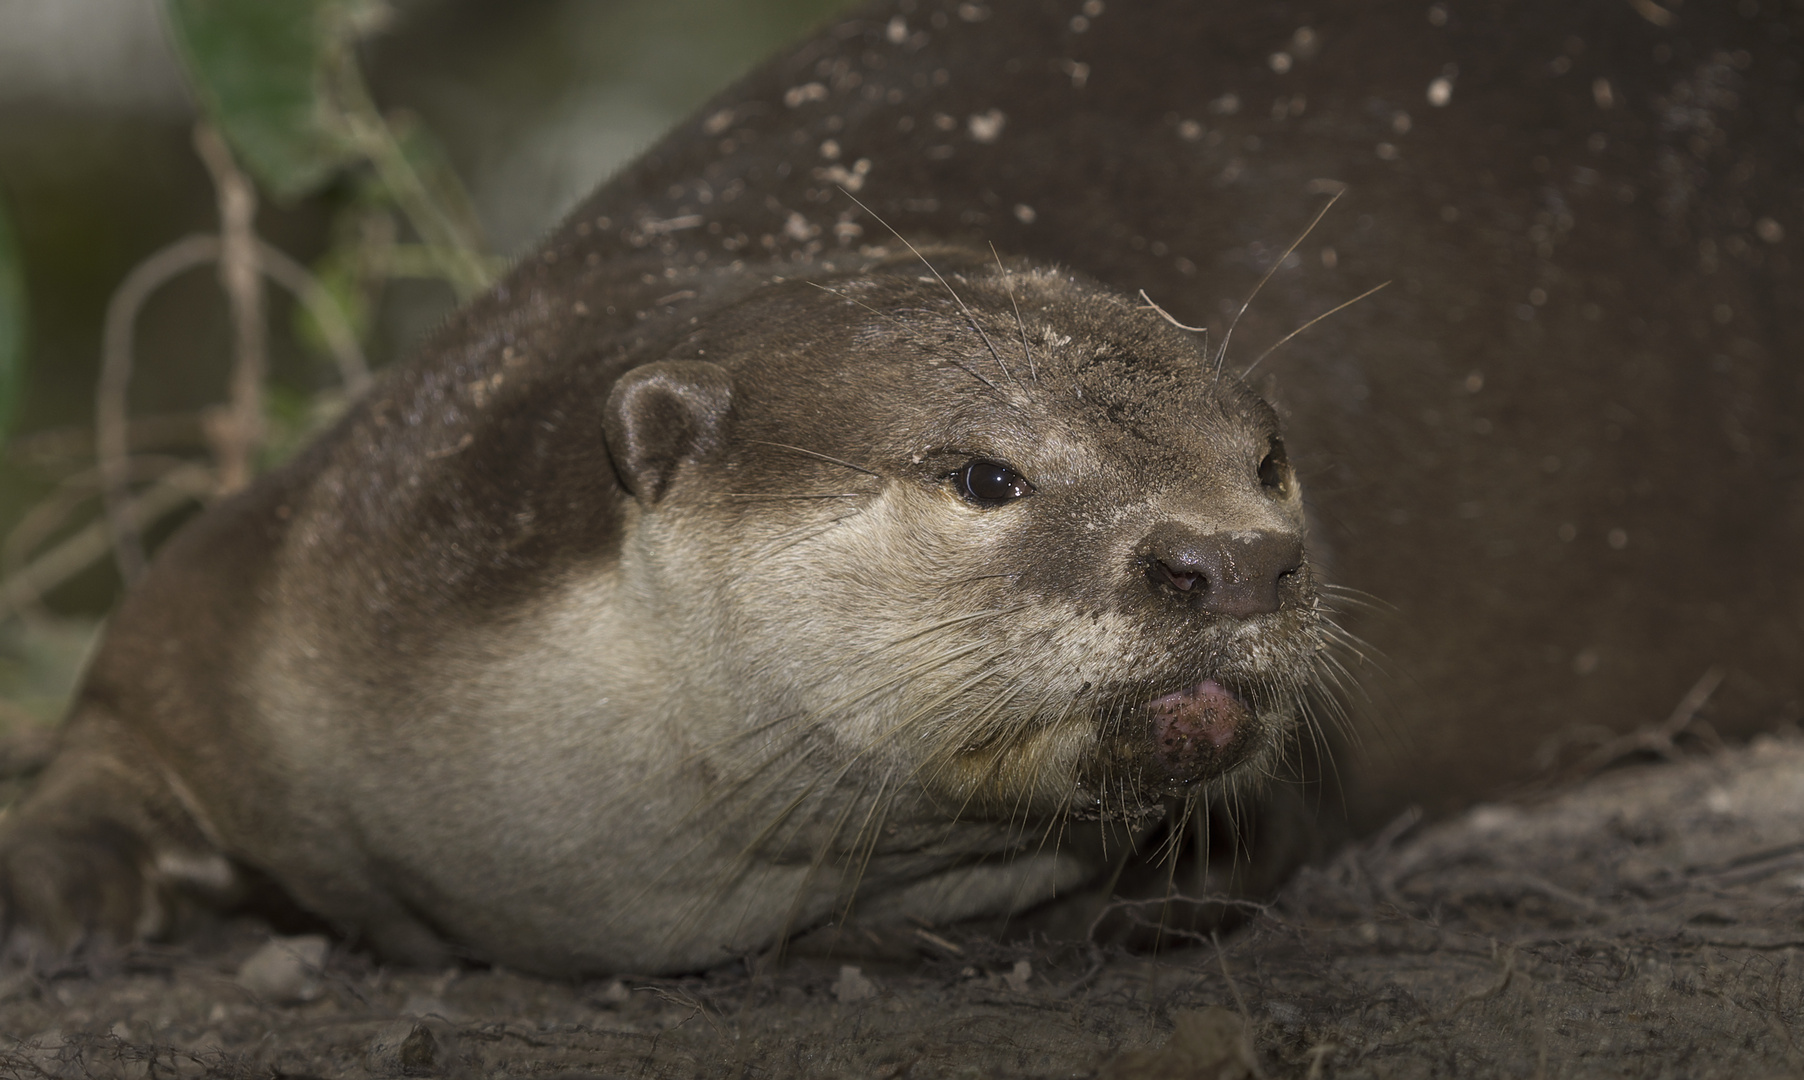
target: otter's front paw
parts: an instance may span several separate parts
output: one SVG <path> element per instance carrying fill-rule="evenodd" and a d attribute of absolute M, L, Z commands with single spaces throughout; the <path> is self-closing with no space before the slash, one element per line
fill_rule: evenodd
<path fill-rule="evenodd" d="M 13 821 L 0 834 L 0 937 L 12 952 L 66 955 L 96 947 L 124 944 L 159 930 L 163 913 L 143 871 L 143 844 L 129 829 L 106 822 L 86 822 L 79 830 L 35 827 L 28 821 Z"/>

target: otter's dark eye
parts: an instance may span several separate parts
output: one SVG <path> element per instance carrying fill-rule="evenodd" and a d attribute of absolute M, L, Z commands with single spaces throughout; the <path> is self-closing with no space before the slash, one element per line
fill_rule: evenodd
<path fill-rule="evenodd" d="M 975 460 L 960 468 L 952 477 L 955 487 L 962 496 L 978 504 L 997 505 L 1030 494 L 1033 489 L 1026 479 L 1007 465 L 987 460 Z"/>
<path fill-rule="evenodd" d="M 1281 440 L 1273 439 L 1267 453 L 1259 464 L 1257 472 L 1261 484 L 1268 489 L 1281 492 L 1286 488 L 1289 472 L 1284 448 Z"/>

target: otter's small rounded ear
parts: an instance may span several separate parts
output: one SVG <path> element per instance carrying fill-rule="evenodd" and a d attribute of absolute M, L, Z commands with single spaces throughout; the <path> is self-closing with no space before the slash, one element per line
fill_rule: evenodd
<path fill-rule="evenodd" d="M 717 365 L 702 361 L 659 361 L 629 370 L 615 385 L 606 404 L 604 426 L 608 449 L 623 485 L 645 504 L 659 502 L 679 465 L 706 455 L 717 447 L 733 400 L 730 376 Z"/>

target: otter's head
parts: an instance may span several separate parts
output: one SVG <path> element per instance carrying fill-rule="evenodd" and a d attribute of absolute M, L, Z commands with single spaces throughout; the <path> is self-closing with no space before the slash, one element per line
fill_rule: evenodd
<path fill-rule="evenodd" d="M 1305 543 L 1302 501 L 1272 407 L 1216 365 L 1197 341 L 1129 300 L 1065 273 L 1030 267 L 1005 270 L 954 251 L 929 252 L 946 282 L 916 263 L 882 262 L 852 274 L 775 283 L 706 320 L 663 359 L 628 372 L 609 400 L 609 448 L 637 507 L 627 559 L 658 586 L 645 594 L 680 598 L 696 637 L 672 663 L 716 687 L 726 716 L 771 748 L 801 740 L 862 775 L 918 788 L 956 814 L 1140 814 L 1166 798 L 1267 771 L 1296 723 L 1324 633 Z"/>

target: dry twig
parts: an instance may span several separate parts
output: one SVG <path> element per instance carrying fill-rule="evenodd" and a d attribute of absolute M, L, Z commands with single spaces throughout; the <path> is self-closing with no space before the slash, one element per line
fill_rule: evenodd
<path fill-rule="evenodd" d="M 221 285 L 227 297 L 233 330 L 233 361 L 228 407 L 223 414 L 214 414 L 207 425 L 214 448 L 221 494 L 228 494 L 249 485 L 255 456 L 264 439 L 263 390 L 267 365 L 267 334 L 262 277 L 258 264 L 258 241 L 255 233 L 256 193 L 251 181 L 238 169 L 221 136 L 204 123 L 195 129 L 195 146 L 213 179 L 222 233 L 219 256 Z"/>
<path fill-rule="evenodd" d="M 158 250 L 132 270 L 109 300 L 103 335 L 103 356 L 96 403 L 96 450 L 101 479 L 102 499 L 112 547 L 123 578 L 129 586 L 142 572 L 145 560 L 139 529 L 155 517 L 125 513 L 130 478 L 127 393 L 133 364 L 132 335 L 139 312 L 151 294 L 178 275 L 212 261 L 221 262 L 221 279 L 231 304 L 235 347 L 230 403 L 223 419 L 206 425 L 218 466 L 216 489 L 226 494 L 248 484 L 262 433 L 265 336 L 261 279 L 266 275 L 292 293 L 314 318 L 332 351 L 348 394 L 355 396 L 369 385 L 369 368 L 347 318 L 317 278 L 285 254 L 258 239 L 254 232 L 255 194 L 247 179 L 236 169 L 218 136 L 205 126 L 197 130 L 196 145 L 216 180 L 223 236 L 192 235 Z M 37 579 L 36 594 L 53 585 Z M 59 557 L 52 565 L 70 565 Z"/>
<path fill-rule="evenodd" d="M 127 518 L 126 508 L 129 466 L 127 460 L 127 394 L 132 368 L 132 336 L 139 310 L 151 294 L 175 276 L 218 258 L 220 243 L 216 236 L 192 235 L 164 247 L 133 268 L 109 300 L 103 329 L 103 355 L 96 402 L 96 452 L 102 479 L 103 504 L 114 553 L 122 576 L 128 584 L 139 578 L 146 560 L 135 524 Z"/>

